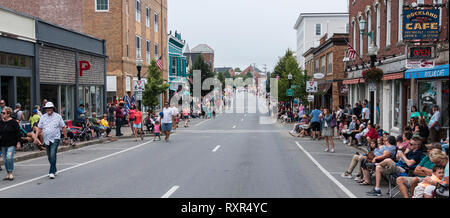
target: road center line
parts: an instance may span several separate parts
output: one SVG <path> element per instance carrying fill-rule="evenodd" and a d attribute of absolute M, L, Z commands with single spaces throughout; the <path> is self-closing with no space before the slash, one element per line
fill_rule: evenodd
<path fill-rule="evenodd" d="M 311 156 L 309 152 L 300 145 L 298 141 L 296 141 L 297 146 L 305 153 L 320 170 L 332 181 L 346 194 L 351 198 L 356 198 L 356 196 L 352 193 L 344 186 L 338 181 L 318 162 Z"/>
<path fill-rule="evenodd" d="M 234 128 L 232 129 L 236 128 L 236 126 L 235 124 L 232 128 Z"/>
<path fill-rule="evenodd" d="M 60 173 L 76 168 L 95 162 L 105 159 L 109 157 L 115 156 L 122 153 L 132 150 L 136 149 L 145 145 L 153 141 L 153 139 L 149 140 L 151 141 L 146 142 L 130 148 L 108 155 L 89 161 L 70 167 L 61 170 L 57 172 Z M 35 181 L 43 178 L 47 177 L 47 174 L 45 175 L 28 180 L 25 181 L 20 183 L 5 187 L 0 189 L 0 192 L 16 187 Z"/>
<path fill-rule="evenodd" d="M 195 126 L 198 126 L 205 122 L 210 121 L 208 120 L 203 120 L 205 121 L 201 121 L 201 122 L 196 124 Z"/>
<path fill-rule="evenodd" d="M 222 146 L 218 145 L 211 151 L 213 152 L 215 152 Z"/>
<path fill-rule="evenodd" d="M 164 194 L 161 198 L 168 198 L 180 187 L 178 186 L 173 186 L 168 192 Z"/>

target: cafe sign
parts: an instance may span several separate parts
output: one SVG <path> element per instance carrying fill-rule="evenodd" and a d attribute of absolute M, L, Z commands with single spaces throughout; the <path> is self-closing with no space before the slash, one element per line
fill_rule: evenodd
<path fill-rule="evenodd" d="M 414 10 L 404 10 L 404 17 L 403 22 L 404 26 L 403 37 L 404 40 L 424 40 L 439 39 L 439 23 L 440 11 L 437 9 L 422 9 L 418 10 L 412 9 Z"/>

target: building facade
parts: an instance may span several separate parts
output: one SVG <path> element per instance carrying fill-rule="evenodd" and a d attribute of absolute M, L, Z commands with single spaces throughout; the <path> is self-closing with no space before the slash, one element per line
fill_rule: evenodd
<path fill-rule="evenodd" d="M 197 56 L 200 55 L 201 55 L 206 63 L 208 63 L 211 69 L 211 72 L 214 72 L 214 51 L 211 47 L 206 44 L 200 44 L 190 50 L 187 50 L 184 54 L 187 58 L 189 64 L 189 62 L 193 64 L 194 63 Z M 193 65 L 188 65 L 191 66 Z"/>
<path fill-rule="evenodd" d="M 190 94 L 189 91 L 190 90 L 189 85 L 189 81 L 187 76 L 191 76 L 186 72 L 187 66 L 186 56 L 183 55 L 183 50 L 185 45 L 185 41 L 181 39 L 181 34 L 176 32 L 174 35 L 169 34 L 169 46 L 168 44 L 169 52 L 169 67 L 170 71 L 169 76 L 169 83 L 170 87 L 169 95 L 170 99 L 174 94 L 176 92 L 183 90 L 188 93 L 182 93 L 185 94 Z"/>
<path fill-rule="evenodd" d="M 319 41 L 323 35 L 327 34 L 331 37 L 335 33 L 348 33 L 348 13 L 301 13 L 298 18 L 294 26 L 295 31 L 296 29 L 297 47 L 297 60 L 301 68 L 305 70 L 305 60 L 303 54 L 311 48 L 319 46 Z"/>
<path fill-rule="evenodd" d="M 312 75 L 312 81 L 317 81 L 318 85 L 318 91 L 315 95 L 314 100 L 314 105 L 332 110 L 334 110 L 347 102 L 346 93 L 341 91 L 345 88 L 342 82 L 346 77 L 345 69 L 343 60 L 346 54 L 347 48 L 347 40 L 348 34 L 341 33 L 337 33 L 330 37 L 325 34 L 320 41 L 320 45 L 309 52 L 305 53 L 305 59 L 308 60 L 306 66 L 311 69 L 313 67 L 314 71 L 314 75 Z M 319 75 L 321 77 L 314 78 Z"/>
<path fill-rule="evenodd" d="M 107 78 L 108 84 L 107 91 L 108 103 L 114 99 L 133 94 L 133 81 L 138 79 L 137 75 L 136 60 L 140 58 L 143 60 L 143 66 L 150 64 L 151 60 L 161 58 L 163 65 L 163 78 L 168 83 L 168 45 L 167 22 L 167 0 L 82 0 L 78 1 L 66 0 L 38 0 L 34 1 L 20 0 L 0 0 L 0 5 L 38 17 L 43 18 L 53 23 L 106 40 L 107 62 Z M 144 82 L 148 70 L 147 67 L 142 67 L 142 74 Z M 168 92 L 161 97 L 161 102 L 167 98 Z"/>
<path fill-rule="evenodd" d="M 405 73 L 407 69 L 407 48 L 413 44 L 403 41 L 403 34 L 404 29 L 403 22 L 404 16 L 403 12 L 404 6 L 410 6 L 414 3 L 423 4 L 433 4 L 444 3 L 448 1 L 434 0 L 424 0 L 420 1 L 410 0 L 367 0 L 355 1 L 349 0 L 349 21 L 350 25 L 349 40 L 350 45 L 356 50 L 362 59 L 356 58 L 348 62 L 348 79 L 343 82 L 350 86 L 349 95 L 349 100 L 352 105 L 357 101 L 369 100 L 371 113 L 376 124 L 380 124 L 383 129 L 395 135 L 402 133 L 404 127 L 409 120 L 411 106 L 415 105 L 420 111 L 425 106 L 431 114 L 431 104 L 441 105 L 441 114 L 448 114 L 448 77 L 440 76 L 429 78 L 407 78 Z M 440 9 L 440 40 L 433 42 L 437 46 L 435 62 L 436 67 L 448 64 L 448 2 L 446 7 Z M 381 81 L 372 86 L 365 82 L 361 72 L 370 66 L 369 48 L 371 44 L 375 45 L 378 49 L 375 66 L 383 70 L 384 75 Z M 373 37 L 361 34 L 359 25 L 362 20 L 366 20 L 365 32 L 373 32 Z M 442 116 L 441 126 L 448 130 L 448 116 Z M 433 101 L 421 102 L 421 98 L 426 95 L 433 95 Z M 426 92 L 433 94 L 424 94 Z"/>
<path fill-rule="evenodd" d="M 0 20 L 5 20 L 9 22 L 0 22 L 0 75 L 1 87 L 0 96 L 12 109 L 17 102 L 21 104 L 27 119 L 34 105 L 40 105 L 43 99 L 53 102 L 59 112 L 65 120 L 73 119 L 77 105 L 84 104 L 89 115 L 93 112 L 102 113 L 106 111 L 105 105 L 106 99 L 106 48 L 104 40 L 66 29 L 33 17 L 0 6 Z"/>

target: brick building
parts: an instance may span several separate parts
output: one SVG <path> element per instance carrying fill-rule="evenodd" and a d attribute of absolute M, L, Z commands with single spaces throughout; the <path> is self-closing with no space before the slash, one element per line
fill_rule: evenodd
<path fill-rule="evenodd" d="M 203 58 L 206 63 L 208 63 L 211 69 L 211 72 L 214 72 L 214 51 L 211 47 L 206 44 L 199 44 L 191 50 L 186 50 L 183 54 L 187 57 L 188 61 L 189 62 L 193 64 L 194 63 L 196 58 L 198 55 L 202 55 Z"/>
<path fill-rule="evenodd" d="M 336 33 L 329 37 L 327 33 L 321 38 L 319 47 L 312 48 L 303 54 L 305 60 L 305 64 L 307 75 L 312 77 L 314 81 L 318 81 L 318 93 L 315 94 L 314 105 L 334 110 L 334 109 L 347 102 L 346 93 L 341 90 L 345 90 L 342 80 L 346 78 L 345 68 L 343 60 L 346 54 L 347 48 L 346 42 L 349 34 L 341 33 Z M 324 77 L 320 79 L 314 79 L 314 74 L 322 76 Z"/>
<path fill-rule="evenodd" d="M 126 94 L 132 95 L 132 87 L 133 80 L 137 80 L 136 58 L 142 57 L 144 67 L 150 63 L 151 59 L 157 59 L 162 56 L 163 70 L 164 68 L 163 77 L 168 82 L 168 60 L 167 7 L 167 0 L 81 0 L 77 1 L 69 0 L 37 0 L 33 1 L 23 0 L 0 0 L 0 5 L 18 11 L 48 20 L 49 22 L 53 23 L 106 40 L 107 62 L 107 92 L 108 102 L 117 97 L 122 97 Z M 147 68 L 143 67 L 141 72 L 144 80 L 147 72 Z M 163 101 L 167 96 L 167 92 L 162 99 Z"/>
<path fill-rule="evenodd" d="M 443 77 L 419 80 L 405 78 L 407 58 L 407 47 L 413 45 L 403 40 L 403 6 L 410 6 L 414 3 L 423 4 L 430 4 L 447 3 L 446 7 L 440 9 L 440 40 L 433 43 L 437 46 L 435 66 L 448 64 L 448 1 L 442 0 L 349 0 L 349 21 L 350 25 L 349 36 L 349 43 L 361 57 L 363 62 L 357 57 L 347 63 L 347 78 L 343 83 L 350 86 L 348 98 L 351 105 L 358 101 L 369 100 L 371 115 L 375 124 L 380 124 L 383 129 L 395 135 L 400 133 L 409 120 L 410 106 L 414 105 L 421 109 L 425 106 L 431 109 L 431 104 L 426 104 L 420 99 L 426 89 L 433 87 L 435 95 L 434 104 L 444 106 L 440 112 L 448 113 L 448 94 L 439 94 L 448 92 L 448 78 Z M 369 46 L 373 43 L 378 49 L 375 66 L 383 70 L 384 76 L 381 82 L 376 83 L 371 88 L 362 77 L 362 71 L 370 67 Z M 364 19 L 366 21 L 365 32 L 373 32 L 373 38 L 360 34 L 359 22 Z M 444 117 L 442 121 L 443 125 L 448 129 L 448 118 Z"/>

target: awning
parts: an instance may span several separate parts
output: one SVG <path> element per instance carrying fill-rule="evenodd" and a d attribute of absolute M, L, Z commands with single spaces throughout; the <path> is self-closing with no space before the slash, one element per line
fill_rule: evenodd
<path fill-rule="evenodd" d="M 327 93 L 330 88 L 332 84 L 333 83 L 321 83 L 323 84 L 318 84 L 318 90 L 316 90 L 320 93 Z"/>
<path fill-rule="evenodd" d="M 399 73 L 387 74 L 383 76 L 382 80 L 388 80 L 403 79 L 404 77 L 404 73 L 403 72 Z"/>
<path fill-rule="evenodd" d="M 443 65 L 437 66 L 433 68 L 426 68 L 416 69 L 406 70 L 404 78 L 407 79 L 416 79 L 427 78 L 444 77 L 449 76 L 449 64 L 445 64 L 447 65 Z"/>
<path fill-rule="evenodd" d="M 347 85 L 354 84 L 363 83 L 364 81 L 364 79 L 358 78 L 357 79 L 353 79 L 345 80 L 342 82 L 342 84 Z"/>

